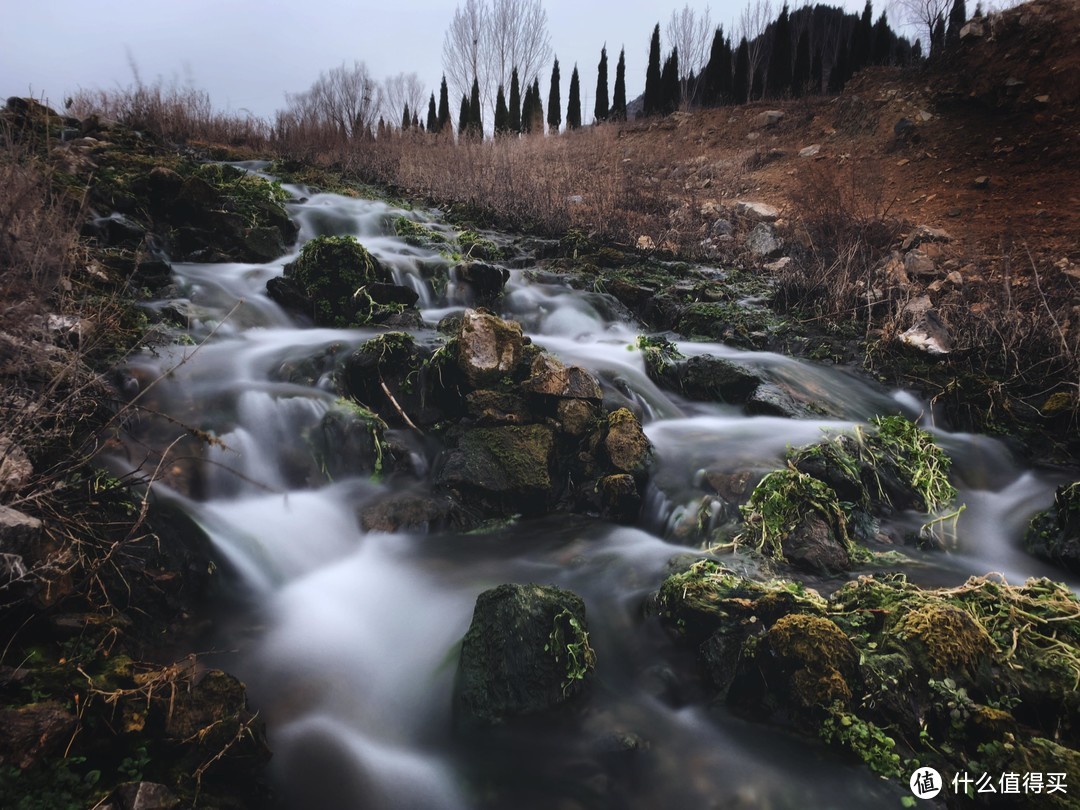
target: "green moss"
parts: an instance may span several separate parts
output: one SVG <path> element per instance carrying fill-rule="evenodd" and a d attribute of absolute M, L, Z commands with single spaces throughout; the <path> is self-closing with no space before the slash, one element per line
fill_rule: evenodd
<path fill-rule="evenodd" d="M 448 240 L 444 235 L 405 216 L 398 216 L 393 223 L 395 233 L 411 246 L 429 247 L 437 245 L 445 245 Z"/>
<path fill-rule="evenodd" d="M 783 558 L 782 544 L 813 514 L 821 516 L 852 555 L 863 556 L 849 537 L 847 530 L 847 517 L 833 489 L 819 480 L 793 469 L 785 469 L 771 472 L 757 485 L 747 504 L 740 507 L 746 529 L 736 540 L 749 543 L 760 552 L 777 559 Z"/>
<path fill-rule="evenodd" d="M 653 336 L 639 335 L 635 344 L 631 344 L 628 349 L 638 348 L 642 353 L 645 366 L 651 377 L 660 376 L 672 364 L 683 357 L 674 343 L 661 336 Z"/>
<path fill-rule="evenodd" d="M 306 243 L 295 261 L 285 266 L 285 275 L 300 287 L 301 291 L 312 301 L 317 324 L 325 326 L 344 327 L 363 325 L 364 319 L 356 323 L 360 307 L 358 295 L 367 284 L 388 279 L 389 275 L 379 262 L 352 236 L 320 236 Z"/>
<path fill-rule="evenodd" d="M 988 662 L 994 646 L 987 632 L 971 615 L 961 608 L 941 601 L 928 599 L 922 604 L 906 612 L 892 628 L 890 637 L 905 647 L 919 664 L 919 668 L 934 675 L 962 672 L 973 672 Z"/>
<path fill-rule="evenodd" d="M 947 479 L 952 460 L 934 443 L 930 434 L 902 416 L 882 416 L 870 420 L 877 430 L 867 443 L 873 453 L 884 453 L 894 460 L 906 484 L 923 498 L 925 512 L 934 511 L 946 505 L 956 498 L 957 491 Z"/>
<path fill-rule="evenodd" d="M 250 227 L 264 224 L 269 208 L 275 212 L 285 217 L 284 209 L 280 206 L 289 198 L 279 182 L 270 180 L 223 163 L 203 163 L 196 168 L 195 175 L 206 181 L 222 195 L 225 210 L 240 215 Z"/>
<path fill-rule="evenodd" d="M 503 258 L 503 252 L 493 241 L 482 237 L 476 231 L 464 230 L 459 233 L 457 240 L 464 258 L 468 258 L 488 260 L 497 260 Z"/>

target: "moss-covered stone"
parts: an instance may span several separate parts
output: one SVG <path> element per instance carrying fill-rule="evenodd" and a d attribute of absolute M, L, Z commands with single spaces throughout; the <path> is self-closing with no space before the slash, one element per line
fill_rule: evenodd
<path fill-rule="evenodd" d="M 1053 507 L 1034 515 L 1025 534 L 1025 547 L 1033 554 L 1075 572 L 1080 572 L 1080 481 L 1057 488 Z"/>
<path fill-rule="evenodd" d="M 459 727 L 465 729 L 507 721 L 517 717 L 550 711 L 581 694 L 595 665 L 595 654 L 590 643 L 583 600 L 572 592 L 552 586 L 507 584 L 481 593 L 478 598 L 471 623 L 462 643 L 455 702 Z"/>
<path fill-rule="evenodd" d="M 353 236 L 320 236 L 307 242 L 296 260 L 286 265 L 284 275 L 310 303 L 310 314 L 317 325 L 336 327 L 360 326 L 371 320 L 372 308 L 377 306 L 365 293 L 366 286 L 377 282 L 388 283 L 392 281 L 390 274 Z"/>
<path fill-rule="evenodd" d="M 436 474 L 436 484 L 452 491 L 463 503 L 505 514 L 535 514 L 543 512 L 556 499 L 557 493 L 552 475 L 555 444 L 553 431 L 543 424 L 470 429 L 461 436 L 456 447 L 446 453 Z"/>
<path fill-rule="evenodd" d="M 964 609 L 942 602 L 930 601 L 906 612 L 891 628 L 889 636 L 908 651 L 919 669 L 935 677 L 951 673 L 973 673 L 987 665 L 993 650 L 993 643 L 986 631 Z"/>
<path fill-rule="evenodd" d="M 644 433 L 639 422 L 632 412 L 625 408 L 621 408 L 608 414 L 607 421 L 607 430 L 603 444 L 608 459 L 611 465 L 616 471 L 638 476 L 645 474 L 651 453 L 651 445 Z"/>

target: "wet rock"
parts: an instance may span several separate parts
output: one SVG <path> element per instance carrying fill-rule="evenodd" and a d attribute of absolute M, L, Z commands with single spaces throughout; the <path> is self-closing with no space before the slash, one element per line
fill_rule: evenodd
<path fill-rule="evenodd" d="M 364 296 L 358 294 L 361 289 L 375 282 L 392 284 L 389 272 L 352 236 L 338 237 L 318 237 L 305 244 L 298 258 L 285 266 L 284 277 L 312 304 L 310 313 L 318 326 L 346 327 L 363 325 L 373 319 L 375 302 L 365 308 Z"/>
<path fill-rule="evenodd" d="M 631 524 L 636 521 L 640 513 L 642 500 L 633 476 L 624 473 L 602 477 L 598 483 L 602 517 L 621 523 Z"/>
<path fill-rule="evenodd" d="M 444 413 L 440 406 L 443 402 L 436 394 L 437 375 L 429 375 L 431 352 L 418 346 L 410 334 L 398 331 L 388 331 L 361 344 L 346 360 L 342 377 L 344 388 L 348 395 L 378 414 L 388 424 L 394 426 L 407 426 L 406 417 L 417 425 L 429 425 L 442 418 Z"/>
<path fill-rule="evenodd" d="M 113 792 L 112 801 L 119 810 L 172 810 L 180 805 L 180 799 L 164 785 L 145 781 L 128 783 L 120 786 Z"/>
<path fill-rule="evenodd" d="M 484 390 L 470 392 L 465 398 L 467 415 L 481 426 L 512 425 L 525 424 L 533 420 L 533 416 L 529 411 L 523 399 L 518 395 L 500 391 Z"/>
<path fill-rule="evenodd" d="M 747 218 L 757 220 L 764 222 L 775 222 L 779 217 L 779 210 L 775 207 L 762 202 L 742 201 L 735 202 L 735 211 L 739 214 Z"/>
<path fill-rule="evenodd" d="M 602 399 L 602 394 L 598 381 L 587 371 L 579 367 L 566 367 L 554 356 L 547 354 L 540 354 L 533 362 L 530 375 L 522 385 L 522 389 L 529 393 L 542 396 L 569 399 L 580 399 L 598 402 Z"/>
<path fill-rule="evenodd" d="M 393 533 L 401 531 L 414 532 L 438 531 L 449 526 L 463 524 L 463 517 L 455 504 L 448 498 L 419 493 L 395 493 L 361 509 L 359 514 L 361 527 L 366 532 L 378 532 Z"/>
<path fill-rule="evenodd" d="M 313 317 L 314 313 L 313 305 L 311 300 L 296 283 L 287 278 L 279 276 L 268 280 L 266 286 L 268 297 L 284 308 L 296 313 Z"/>
<path fill-rule="evenodd" d="M 436 485 L 451 490 L 466 506 L 475 506 L 504 514 L 537 514 L 545 511 L 555 496 L 552 472 L 554 460 L 554 434 L 548 426 L 532 425 L 468 429 L 460 438 L 457 447 L 446 452 L 435 477 Z"/>
<path fill-rule="evenodd" d="M 507 584 L 481 593 L 477 600 L 471 624 L 463 640 L 455 696 L 458 725 L 464 729 L 499 723 L 517 717 L 547 712 L 574 698 L 582 692 L 595 665 L 595 657 L 589 642 L 584 603 L 577 594 L 552 586 Z"/>
<path fill-rule="evenodd" d="M 858 651 L 840 628 L 828 618 L 793 613 L 778 619 L 755 648 L 752 659 L 743 662 L 729 695 L 729 703 L 756 712 L 770 713 L 778 704 L 785 704 L 793 718 L 801 724 L 809 724 L 839 706 L 850 706 L 854 694 L 853 687 L 860 684 Z"/>
<path fill-rule="evenodd" d="M 616 471 L 639 476 L 645 474 L 651 453 L 651 446 L 635 416 L 627 408 L 621 408 L 609 414 L 607 420 L 607 431 L 603 444 L 608 460 Z"/>
<path fill-rule="evenodd" d="M 41 762 L 46 758 L 61 752 L 65 744 L 69 741 L 76 726 L 76 717 L 57 702 L 50 701 L 13 708 L 0 708 L 0 755 L 0 765 L 17 768 L 23 770 Z"/>
<path fill-rule="evenodd" d="M 746 402 L 761 383 L 761 379 L 746 368 L 732 361 L 711 355 L 694 356 L 684 360 L 668 361 L 646 352 L 646 370 L 650 378 L 659 385 L 679 393 L 689 399 L 699 401 L 719 401 L 733 403 Z"/>
<path fill-rule="evenodd" d="M 564 399 L 557 403 L 555 417 L 560 427 L 561 432 L 573 437 L 581 437 L 588 433 L 594 428 L 599 417 L 599 408 L 588 401 L 579 399 Z"/>
<path fill-rule="evenodd" d="M 141 246 L 146 236 L 146 229 L 129 218 L 120 214 L 115 214 L 111 216 L 97 218 L 85 223 L 81 229 L 81 235 L 95 240 L 103 246 L 108 247 L 122 247 L 137 248 Z"/>
<path fill-rule="evenodd" d="M 513 371 L 521 358 L 524 345 L 524 340 L 520 326 L 517 322 L 503 320 L 489 313 L 476 310 L 468 310 L 464 313 L 456 342 L 456 362 L 469 384 L 475 388 L 490 388 Z"/>
<path fill-rule="evenodd" d="M 386 306 L 393 305 L 405 307 L 413 307 L 419 299 L 419 294 L 411 287 L 381 282 L 373 282 L 366 285 L 364 289 L 369 297 L 377 304 Z"/>
<path fill-rule="evenodd" d="M 260 726 L 255 723 L 255 717 L 247 708 L 245 685 L 233 676 L 219 670 L 208 670 L 195 676 L 190 684 L 161 700 L 154 710 L 163 713 L 164 733 L 176 742 L 196 742 L 199 749 L 214 755 L 226 749 L 230 758 L 250 758 L 250 762 L 269 758 L 269 751 Z"/>
<path fill-rule="evenodd" d="M 500 295 L 510 275 L 509 271 L 504 268 L 478 261 L 468 261 L 458 264 L 453 271 L 458 280 L 466 284 L 472 289 L 478 300 L 489 301 Z"/>
<path fill-rule="evenodd" d="M 390 466 L 391 461 L 384 437 L 386 425 L 377 415 L 366 409 L 344 400 L 340 400 L 326 412 L 309 437 L 309 442 L 319 470 L 331 480 L 354 476 L 365 476 L 381 472 Z"/>
<path fill-rule="evenodd" d="M 819 514 L 810 513 L 791 531 L 786 534 L 780 545 L 783 558 L 794 567 L 819 574 L 830 574 L 845 571 L 852 567 L 852 559 L 845 543 L 832 526 Z"/>
<path fill-rule="evenodd" d="M 1037 514 L 1032 518 L 1025 536 L 1025 546 L 1031 554 L 1076 572 L 1080 572 L 1080 481 L 1057 488 L 1053 507 Z"/>
<path fill-rule="evenodd" d="M 815 415 L 806 405 L 796 401 L 790 392 L 778 385 L 771 383 L 763 383 L 754 389 L 751 395 L 745 400 L 744 409 L 747 414 L 753 416 L 777 416 L 793 419 L 809 418 Z"/>
<path fill-rule="evenodd" d="M 768 257 L 774 257 L 782 250 L 782 243 L 776 234 L 775 229 L 767 223 L 760 221 L 745 238 L 745 246 L 752 256 L 757 258 Z"/>

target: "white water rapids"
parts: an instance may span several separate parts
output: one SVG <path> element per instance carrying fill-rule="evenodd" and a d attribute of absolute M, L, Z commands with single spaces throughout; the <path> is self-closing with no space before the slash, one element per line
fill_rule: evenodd
<path fill-rule="evenodd" d="M 174 264 L 193 343 L 140 357 L 132 371 L 145 380 L 172 369 L 153 391 L 153 407 L 221 438 L 206 454 L 197 497 L 173 495 L 204 529 L 237 574 L 251 609 L 241 638 L 218 640 L 240 650 L 224 664 L 243 678 L 269 729 L 274 773 L 291 808 L 657 808 L 661 807 L 808 808 L 898 806 L 898 789 L 814 742 L 710 708 L 683 673 L 694 671 L 690 653 L 676 649 L 642 606 L 664 577 L 667 561 L 688 549 L 674 541 L 671 527 L 700 501 L 699 470 L 769 469 L 780 464 L 787 447 L 815 442 L 824 428 L 844 430 L 885 411 L 921 416 L 954 460 L 953 477 L 965 505 L 953 548 L 941 553 L 904 549 L 913 559 L 906 571 L 924 583 L 958 583 L 971 575 L 997 571 L 1014 583 L 1031 576 L 1063 576 L 1026 555 L 1019 543 L 1028 518 L 1052 501 L 1055 474 L 1023 467 L 997 440 L 941 430 L 929 421 L 930 408 L 905 391 L 889 391 L 845 370 L 715 344 L 679 342 L 681 353 L 729 356 L 812 397 L 828 417 L 798 420 L 747 416 L 731 405 L 685 402 L 649 381 L 634 340 L 646 330 L 605 294 L 572 290 L 556 278 L 514 269 L 498 314 L 518 320 L 536 343 L 601 379 L 608 402 L 636 407 L 657 453 L 645 515 L 636 529 L 581 517 L 547 517 L 479 535 L 378 534 L 361 531 L 356 512 L 387 485 L 362 478 L 309 487 L 298 472 L 306 449 L 303 438 L 338 397 L 326 372 L 311 386 L 288 382 L 280 370 L 317 358 L 341 357 L 376 332 L 301 328 L 265 295 L 265 284 L 291 257 L 267 264 Z M 497 729 L 489 743 L 460 741 L 451 732 L 451 698 L 458 648 L 479 592 L 505 582 L 553 583 L 582 595 L 599 664 L 587 712 L 572 728 L 556 723 Z M 435 252 L 407 245 L 393 235 L 393 219 L 402 214 L 449 232 L 434 213 L 407 212 L 379 202 L 292 189 L 301 242 L 321 234 L 352 234 L 394 271 L 397 282 L 415 288 L 427 323 L 468 304 L 467 292 L 451 286 L 438 296 L 420 271 L 450 264 Z M 431 328 L 417 339 L 435 339 Z"/>

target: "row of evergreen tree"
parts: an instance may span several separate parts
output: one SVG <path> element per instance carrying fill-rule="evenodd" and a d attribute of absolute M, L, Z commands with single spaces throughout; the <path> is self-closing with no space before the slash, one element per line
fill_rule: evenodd
<path fill-rule="evenodd" d="M 750 41 L 743 36 L 736 47 L 720 26 L 715 31 L 708 60 L 699 75 L 681 73 L 677 47 L 661 59 L 660 25 L 656 25 L 651 36 L 645 86 L 639 113 L 646 116 L 665 115 L 681 108 L 743 104 L 751 100 L 797 98 L 808 94 L 839 93 L 855 72 L 870 65 L 909 65 L 923 57 L 919 39 L 913 44 L 893 31 L 883 11 L 875 22 L 871 0 L 867 0 L 861 15 L 846 13 L 842 8 L 820 4 L 789 11 L 787 4 L 761 34 Z M 523 95 L 516 66 L 513 70 L 508 95 L 499 84 L 495 105 L 493 128 L 496 136 L 544 132 L 545 117 L 538 78 L 526 84 Z M 609 104 L 607 50 L 603 46 L 598 66 L 593 121 L 626 120 L 625 49 L 619 53 L 613 95 Z M 445 75 L 441 83 L 438 105 L 432 92 L 425 123 L 405 105 L 400 128 L 439 132 L 453 131 Z M 964 0 L 953 0 L 947 26 L 940 14 L 931 33 L 931 55 L 956 43 L 966 19 Z M 457 135 L 478 137 L 484 132 L 478 83 L 475 78 L 470 95 L 462 97 L 457 122 Z M 554 59 L 547 102 L 546 126 L 556 133 L 563 125 L 558 58 Z M 576 64 L 571 75 L 565 126 L 571 130 L 582 126 L 580 80 Z"/>

